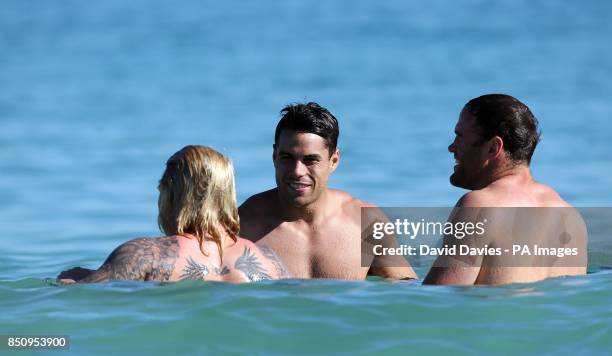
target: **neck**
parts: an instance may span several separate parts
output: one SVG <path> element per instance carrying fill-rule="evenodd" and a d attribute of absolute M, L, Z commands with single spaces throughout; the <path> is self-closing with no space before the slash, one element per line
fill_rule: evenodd
<path fill-rule="evenodd" d="M 221 229 L 220 231 L 220 235 L 219 237 L 222 244 L 224 246 L 226 241 L 231 240 L 230 236 L 225 229 Z M 181 236 L 187 238 L 187 239 L 197 241 L 198 239 L 195 233 L 193 233 L 189 232 L 189 233 L 186 232 L 182 234 L 177 234 L 177 236 Z M 212 236 L 207 233 L 206 232 L 203 236 L 199 236 L 201 237 L 203 242 L 211 241 L 212 240 Z"/>
<path fill-rule="evenodd" d="M 476 189 L 482 189 L 490 185 L 500 181 L 504 181 L 508 179 L 518 179 L 524 181 L 529 181 L 533 180 L 531 175 L 530 168 L 526 164 L 522 164 L 512 165 L 509 164 L 495 170 L 482 181 Z"/>
<path fill-rule="evenodd" d="M 326 213 L 325 209 L 326 203 L 329 198 L 327 188 L 321 194 L 318 199 L 307 205 L 301 206 L 295 206 L 289 203 L 279 195 L 278 198 L 280 208 L 279 212 L 282 219 L 288 221 L 302 220 L 309 223 L 315 222 L 320 220 L 324 217 Z"/>

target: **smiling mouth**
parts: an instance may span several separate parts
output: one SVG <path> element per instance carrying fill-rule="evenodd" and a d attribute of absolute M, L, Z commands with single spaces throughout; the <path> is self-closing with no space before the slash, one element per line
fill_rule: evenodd
<path fill-rule="evenodd" d="M 287 183 L 287 185 L 290 189 L 295 191 L 300 192 L 304 191 L 311 186 L 310 184 L 294 182 L 290 182 L 292 183 Z"/>

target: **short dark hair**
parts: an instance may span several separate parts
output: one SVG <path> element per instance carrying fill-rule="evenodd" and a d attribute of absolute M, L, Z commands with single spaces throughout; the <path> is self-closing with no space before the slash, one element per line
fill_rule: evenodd
<path fill-rule="evenodd" d="M 479 127 L 481 136 L 481 144 L 495 136 L 499 136 L 503 140 L 505 150 L 513 161 L 519 163 L 525 163 L 529 164 L 534 151 L 540 139 L 540 133 L 538 127 L 538 122 L 528 107 L 517 99 L 511 96 L 502 94 L 488 94 L 472 99 L 466 104 L 464 109 L 469 111 L 476 118 L 476 125 Z"/>
<path fill-rule="evenodd" d="M 279 137 L 282 131 L 286 129 L 292 130 L 299 133 L 310 133 L 315 134 L 323 138 L 331 156 L 336 150 L 339 133 L 338 121 L 327 109 L 314 102 L 309 102 L 305 104 L 302 103 L 290 104 L 284 107 L 281 111 L 281 118 L 277 125 L 275 133 L 275 145 L 278 144 Z"/>

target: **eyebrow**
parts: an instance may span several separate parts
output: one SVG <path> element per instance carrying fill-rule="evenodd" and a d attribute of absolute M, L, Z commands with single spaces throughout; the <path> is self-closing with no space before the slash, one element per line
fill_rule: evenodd
<path fill-rule="evenodd" d="M 279 155 L 285 155 L 293 157 L 294 156 L 290 153 L 285 151 L 280 150 L 282 151 L 279 151 Z"/>
<path fill-rule="evenodd" d="M 302 158 L 305 160 L 309 159 L 314 160 L 320 160 L 322 156 L 318 154 L 308 154 L 310 155 L 306 155 Z M 285 151 L 279 151 L 279 156 L 285 155 L 293 158 L 294 156 L 293 154 Z"/>

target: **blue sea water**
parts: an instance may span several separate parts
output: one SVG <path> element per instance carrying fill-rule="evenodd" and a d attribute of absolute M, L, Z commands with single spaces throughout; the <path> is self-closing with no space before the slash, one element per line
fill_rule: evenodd
<path fill-rule="evenodd" d="M 317 101 L 339 117 L 341 161 L 329 184 L 380 206 L 452 206 L 464 192 L 447 183 L 454 159 L 446 150 L 459 112 L 467 100 L 484 93 L 499 92 L 515 95 L 529 105 L 541 123 L 542 139 L 531 164 L 535 178 L 553 187 L 574 206 L 612 207 L 612 155 L 608 147 L 612 128 L 612 46 L 612 3 L 604 0 L 569 1 L 535 0 L 429 2 L 347 0 L 246 2 L 110 0 L 104 2 L 7 0 L 0 10 L 0 263 L 0 334 L 59 334 L 71 336 L 71 353 L 261 353 L 461 353 L 517 352 L 603 354 L 612 350 L 612 273 L 607 230 L 597 230 L 603 244 L 589 247 L 594 256 L 587 276 L 500 287 L 434 287 L 374 280 L 359 282 L 294 280 L 245 285 L 206 283 L 153 284 L 129 282 L 67 287 L 51 286 L 44 280 L 73 265 L 96 268 L 116 245 L 133 237 L 160 235 L 156 225 L 157 181 L 169 156 L 186 144 L 209 144 L 234 159 L 239 201 L 275 185 L 270 149 L 280 109 L 290 102 Z"/>

